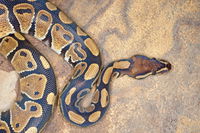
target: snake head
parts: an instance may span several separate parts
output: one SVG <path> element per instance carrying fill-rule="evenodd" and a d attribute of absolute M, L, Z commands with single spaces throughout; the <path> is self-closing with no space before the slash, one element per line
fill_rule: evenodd
<path fill-rule="evenodd" d="M 133 62 L 132 67 L 131 65 L 130 70 L 128 74 L 129 76 L 137 79 L 143 79 L 149 76 L 150 75 L 154 75 L 159 73 L 163 74 L 161 73 L 165 73 L 169 71 L 170 71 L 171 67 L 171 64 L 168 62 L 164 60 L 160 60 L 153 58 L 149 58 L 145 56 L 140 55 L 136 55 L 131 58 Z"/>

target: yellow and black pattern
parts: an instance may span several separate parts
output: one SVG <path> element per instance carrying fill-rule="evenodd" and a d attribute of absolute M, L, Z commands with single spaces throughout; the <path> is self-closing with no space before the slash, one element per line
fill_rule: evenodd
<path fill-rule="evenodd" d="M 2 112 L 0 120 L 0 131 L 9 132 L 25 132 L 29 133 L 40 132 L 43 127 L 48 120 L 52 112 L 54 101 L 56 96 L 55 79 L 50 65 L 46 59 L 41 54 L 31 47 L 24 37 L 20 33 L 31 35 L 37 39 L 42 41 L 49 42 L 49 47 L 54 51 L 59 54 L 74 67 L 74 73 L 70 81 L 63 90 L 59 100 L 61 111 L 66 120 L 67 120 L 74 124 L 81 126 L 88 126 L 98 121 L 104 114 L 109 104 L 109 85 L 113 76 L 118 77 L 121 75 L 129 75 L 129 76 L 137 79 L 141 79 L 153 74 L 168 72 L 171 68 L 171 66 L 168 62 L 139 55 L 134 56 L 128 59 L 119 60 L 112 63 L 102 69 L 101 63 L 100 52 L 94 41 L 80 28 L 55 6 L 45 0 L 0 0 L 0 37 L 1 41 L 0 46 L 0 54 L 4 55 L 11 63 L 16 70 L 20 75 L 20 90 L 22 98 L 14 104 L 12 108 L 7 112 Z"/>
<path fill-rule="evenodd" d="M 20 76 L 20 97 L 9 111 L 2 113 L 0 119 L 0 132 L 12 132 L 29 132 L 27 131 L 37 132 L 41 130 L 46 123 L 50 117 L 53 111 L 53 107 L 55 100 L 57 94 L 56 87 L 55 77 L 52 69 L 45 57 L 41 55 L 38 51 L 31 46 L 29 44 L 18 32 L 14 34 L 3 38 L 0 43 L 0 53 L 8 59 L 11 63 L 14 68 Z"/>

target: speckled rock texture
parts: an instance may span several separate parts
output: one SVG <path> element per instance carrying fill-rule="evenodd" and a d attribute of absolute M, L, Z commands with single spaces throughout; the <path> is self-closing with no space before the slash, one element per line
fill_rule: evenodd
<path fill-rule="evenodd" d="M 152 57 L 167 59 L 173 66 L 172 71 L 166 74 L 149 77 L 143 80 L 135 80 L 126 76 L 113 81 L 111 87 L 111 101 L 110 106 L 104 118 L 93 126 L 85 128 L 75 126 L 64 120 L 58 106 L 56 106 L 54 114 L 46 127 L 44 128 L 43 133 L 134 133 L 200 133 L 200 53 L 200 0 L 121 0 L 50 0 L 61 9 L 69 16 L 95 40 L 101 52 L 103 63 L 105 65 L 114 60 L 130 57 L 135 54 L 143 54 Z M 56 75 L 58 89 L 60 93 L 69 80 L 73 72 L 71 68 L 61 57 L 57 55 L 39 41 L 28 36 L 28 38 L 39 51 L 46 56 L 52 65 Z M 5 70 L 9 64 L 1 57 L 0 60 L 0 69 Z M 7 72 L 13 69 L 6 69 Z"/>

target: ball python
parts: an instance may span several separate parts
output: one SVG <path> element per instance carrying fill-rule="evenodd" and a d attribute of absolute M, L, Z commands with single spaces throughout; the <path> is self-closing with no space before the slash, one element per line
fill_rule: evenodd
<path fill-rule="evenodd" d="M 19 132 L 32 133 L 41 132 L 52 114 L 55 101 L 57 94 L 55 77 L 51 66 L 45 57 L 35 49 L 23 35 L 28 34 L 41 41 L 42 41 L 54 51 L 61 56 L 75 69 L 70 81 L 63 90 L 58 99 L 61 112 L 66 120 L 78 126 L 85 127 L 93 124 L 100 120 L 107 110 L 109 103 L 109 86 L 113 77 L 118 77 L 126 75 L 136 79 L 143 79 L 151 75 L 168 72 L 171 68 L 171 64 L 165 60 L 161 60 L 140 55 L 135 55 L 127 59 L 122 59 L 111 63 L 103 68 L 99 49 L 93 40 L 74 22 L 53 4 L 45 0 L 0 0 L 0 53 L 8 59 L 20 77 L 20 96 L 13 105 L 10 110 L 1 113 L 0 118 L 0 133 L 6 133 Z"/>

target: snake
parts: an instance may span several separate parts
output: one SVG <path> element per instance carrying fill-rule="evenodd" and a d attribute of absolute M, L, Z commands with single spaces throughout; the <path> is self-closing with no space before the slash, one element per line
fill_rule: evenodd
<path fill-rule="evenodd" d="M 57 98 L 59 103 L 59 107 L 65 120 L 80 127 L 86 127 L 92 125 L 100 120 L 104 115 L 110 103 L 110 84 L 113 78 L 117 78 L 126 75 L 135 79 L 143 79 L 151 75 L 166 73 L 171 70 L 171 65 L 168 61 L 160 59 L 152 58 L 142 55 L 134 55 L 130 58 L 117 60 L 110 63 L 106 66 L 102 66 L 100 51 L 93 39 L 87 34 L 73 21 L 62 11 L 52 3 L 45 0 L 0 0 L 0 54 L 4 56 L 9 61 L 15 70 L 19 75 L 19 95 L 10 109 L 0 114 L 0 133 L 36 133 L 42 131 L 53 113 L 55 103 Z M 49 62 L 24 36 L 27 34 L 43 42 L 46 46 L 50 47 L 53 51 L 64 58 L 73 68 L 73 74 L 70 81 L 66 85 L 59 96 L 57 91 L 56 80 L 53 70 Z"/>

